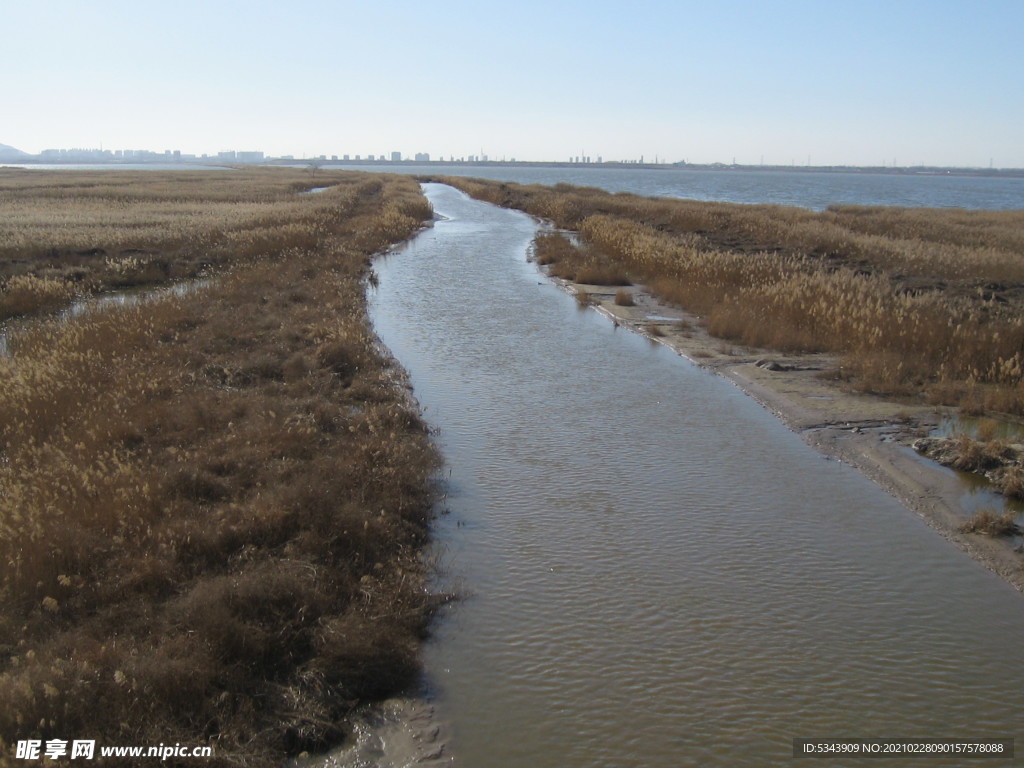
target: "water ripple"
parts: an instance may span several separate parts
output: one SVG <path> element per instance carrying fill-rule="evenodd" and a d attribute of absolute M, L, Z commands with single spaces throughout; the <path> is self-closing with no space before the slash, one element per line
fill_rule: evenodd
<path fill-rule="evenodd" d="M 451 469 L 450 515 L 438 522 L 437 537 L 450 553 L 451 579 L 470 593 L 440 624 L 427 656 L 442 707 L 453 719 L 456 753 L 465 766 L 756 766 L 789 764 L 792 738 L 799 736 L 1010 736 L 1024 709 L 1012 671 L 1024 663 L 1024 611 L 1020 597 L 846 466 L 825 461 L 734 387 L 636 336 L 623 332 L 539 280 L 524 254 L 535 224 L 521 214 L 472 202 L 449 188 L 429 184 L 433 205 L 450 219 L 377 265 L 381 285 L 372 297 L 372 316 L 379 333 L 406 367 L 429 420 L 441 427 L 441 445 Z"/>

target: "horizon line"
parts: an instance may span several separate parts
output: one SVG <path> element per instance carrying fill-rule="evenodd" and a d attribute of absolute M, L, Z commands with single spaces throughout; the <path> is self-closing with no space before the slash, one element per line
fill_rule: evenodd
<path fill-rule="evenodd" d="M 703 162 L 695 163 L 685 161 L 667 162 L 652 162 L 640 160 L 603 160 L 599 161 L 488 159 L 476 157 L 453 159 L 391 159 L 349 158 L 321 155 L 298 157 L 290 155 L 264 156 L 256 161 L 214 155 L 172 154 L 145 150 L 132 151 L 147 154 L 137 157 L 119 157 L 109 156 L 92 158 L 44 157 L 42 153 L 0 159 L 0 167 L 14 167 L 18 165 L 145 165 L 165 163 L 184 166 L 197 164 L 229 167 L 238 165 L 253 166 L 272 166 L 298 163 L 325 166 L 355 165 L 392 166 L 531 166 L 542 167 L 680 169 L 705 170 L 836 171 L 933 172 L 1005 175 L 1024 175 L 1024 167 L 969 166 L 916 164 L 912 165 L 803 164 Z M 72 149 L 68 150 L 47 150 L 43 152 L 90 153 L 102 150 Z"/>

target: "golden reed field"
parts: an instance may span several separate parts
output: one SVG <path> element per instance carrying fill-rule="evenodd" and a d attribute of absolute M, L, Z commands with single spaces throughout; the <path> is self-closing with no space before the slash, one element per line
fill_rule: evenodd
<path fill-rule="evenodd" d="M 0 732 L 12 739 L 96 739 L 99 744 L 209 744 L 215 765 L 276 765 L 287 756 L 324 749 L 344 739 L 338 723 L 354 706 L 402 692 L 418 680 L 417 649 L 440 597 L 429 595 L 424 557 L 438 458 L 395 365 L 378 349 L 364 311 L 370 256 L 411 235 L 433 215 L 414 180 L 396 175 L 268 169 L 197 172 L 50 172 L 0 169 L 0 320 L 7 319 L 9 354 L 0 361 Z M 585 284 L 643 283 L 659 296 L 701 316 L 712 334 L 735 343 L 790 352 L 830 352 L 839 362 L 829 376 L 860 391 L 959 407 L 968 413 L 1024 414 L 1024 212 L 835 207 L 826 211 L 643 198 L 563 185 L 550 188 L 446 177 L 472 196 L 540 216 L 579 236 L 540 235 L 535 255 L 553 274 Z M 174 284 L 185 289 L 67 322 L 53 314 L 79 297 L 116 290 L 146 291 Z M 984 465 L 1000 445 L 965 438 L 955 461 Z M 1024 490 L 1024 472 L 1010 478 Z"/>
<path fill-rule="evenodd" d="M 206 277 L 201 288 L 66 322 L 38 317 L 11 325 L 10 357 L 0 358 L 0 731 L 5 739 L 96 739 L 99 744 L 210 744 L 216 765 L 276 765 L 287 755 L 322 749 L 343 739 L 337 721 L 355 705 L 399 692 L 418 679 L 417 649 L 437 600 L 427 594 L 422 551 L 433 501 L 432 476 L 438 458 L 393 364 L 380 353 L 366 319 L 364 293 L 370 255 L 414 233 L 433 213 L 413 180 L 389 175 L 318 173 L 279 169 L 165 173 L 21 171 L 0 169 L 0 306 L 5 317 L 57 309 L 78 294 Z"/>

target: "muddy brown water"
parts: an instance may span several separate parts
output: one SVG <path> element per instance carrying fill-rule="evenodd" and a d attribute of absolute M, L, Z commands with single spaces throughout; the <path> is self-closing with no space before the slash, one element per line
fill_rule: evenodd
<path fill-rule="evenodd" d="M 823 458 L 733 385 L 586 309 L 544 279 L 525 255 L 537 225 L 525 215 L 470 200 L 447 186 L 428 184 L 424 188 L 442 219 L 404 248 L 375 262 L 380 284 L 371 294 L 371 315 L 377 332 L 406 370 L 445 455 L 447 498 L 435 528 L 444 588 L 458 588 L 465 598 L 442 614 L 426 650 L 427 685 L 452 733 L 450 748 L 461 767 L 554 768 L 577 766 L 788 766 L 795 737 L 1014 737 L 1024 717 L 1018 672 L 1024 667 L 1024 597 L 958 550 L 850 467 Z M 892 765 L 949 765 L 949 760 L 900 760 Z M 1010 765 L 1010 760 L 984 760 L 980 765 Z"/>

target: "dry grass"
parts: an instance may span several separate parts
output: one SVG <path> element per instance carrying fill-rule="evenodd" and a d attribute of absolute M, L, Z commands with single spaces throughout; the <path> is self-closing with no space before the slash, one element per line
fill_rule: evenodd
<path fill-rule="evenodd" d="M 963 433 L 950 441 L 947 456 L 943 463 L 961 471 L 971 472 L 987 476 L 997 491 L 1010 498 L 1024 498 L 1024 467 L 1021 463 L 1022 457 L 1018 450 L 1002 439 L 973 439 Z"/>
<path fill-rule="evenodd" d="M 582 307 L 589 307 L 595 305 L 597 302 L 593 294 L 582 289 L 578 289 L 575 294 L 575 298 L 578 304 Z"/>
<path fill-rule="evenodd" d="M 976 440 L 965 434 L 960 434 L 955 439 L 952 447 L 953 459 L 949 465 L 958 470 L 983 474 L 1001 466 L 1008 460 L 1013 459 L 1014 453 L 1006 442 L 1001 440 Z"/>
<path fill-rule="evenodd" d="M 973 412 L 1024 413 L 1024 211 L 980 211 L 839 207 L 820 212 L 777 206 L 756 206 L 647 198 L 586 188 L 529 186 L 450 177 L 444 180 L 477 197 L 552 220 L 559 228 L 578 231 L 583 252 L 590 248 L 663 298 L 705 318 L 709 333 L 739 344 L 795 352 L 827 351 L 841 356 L 843 375 L 861 390 L 892 396 L 922 396 L 935 403 L 956 405 Z"/>
<path fill-rule="evenodd" d="M 295 205 L 288 175 L 269 172 L 261 179 L 237 176 L 251 198 L 266 184 L 264 219 L 240 216 L 254 232 L 247 255 L 220 253 L 230 266 L 209 290 L 88 317 L 75 323 L 41 322 L 11 338 L 12 357 L 0 359 L 0 557 L 6 565 L 0 581 L 0 733 L 3 739 L 95 738 L 102 744 L 210 743 L 218 765 L 276 765 L 285 756 L 339 742 L 338 720 L 355 704 L 395 693 L 417 680 L 417 647 L 432 609 L 420 555 L 432 501 L 430 479 L 437 460 L 425 429 L 378 350 L 365 320 L 362 282 L 370 253 L 407 236 L 431 213 L 414 182 L 400 177 L 338 176 L 338 189 Z M 37 198 L 56 197 L 83 211 L 94 193 L 77 178 L 38 173 Z M 148 199 L 142 179 L 105 173 L 101 199 L 109 200 L 122 177 L 127 207 Z M 165 251 L 178 235 L 175 215 L 168 214 L 166 238 L 152 221 L 138 244 Z M 215 240 L 221 224 L 195 214 L 196 240 Z M 201 199 L 204 176 L 192 173 L 181 185 Z M 229 196 L 229 182 L 214 173 L 208 193 Z"/>
<path fill-rule="evenodd" d="M 10 276 L 0 291 L 0 319 L 20 315 L 26 315 L 47 312 L 64 307 L 71 301 L 75 294 L 74 288 L 69 282 L 28 274 Z"/>
<path fill-rule="evenodd" d="M 1024 465 L 1017 464 L 1008 467 L 1002 472 L 998 480 L 998 486 L 1001 493 L 1008 497 L 1018 499 L 1024 499 Z"/>
<path fill-rule="evenodd" d="M 549 274 L 580 284 L 608 286 L 629 285 L 628 275 L 611 258 L 596 248 L 575 245 L 562 233 L 542 233 L 535 238 L 534 248 L 535 258 L 540 265 L 548 267 Z"/>
<path fill-rule="evenodd" d="M 626 289 L 618 289 L 615 294 L 614 303 L 619 306 L 635 306 L 635 300 L 632 292 Z"/>
<path fill-rule="evenodd" d="M 314 185 L 332 187 L 316 195 L 303 195 L 315 182 L 298 170 L 250 168 L 207 172 L 41 172 L 34 170 L 0 169 L 0 286 L 0 318 L 48 310 L 78 294 L 192 278 L 255 256 L 291 248 L 313 248 L 332 227 L 349 215 L 361 201 L 378 198 L 383 188 L 380 180 L 347 181 L 343 172 L 319 176 Z M 381 226 L 402 229 L 402 211 L 381 211 Z M 48 281 L 45 287 L 37 282 L 29 292 L 17 281 L 26 275 Z M 30 296 L 43 293 L 46 300 L 32 301 Z"/>
<path fill-rule="evenodd" d="M 997 513 L 989 508 L 983 508 L 960 526 L 958 530 L 965 533 L 974 533 L 998 537 L 1006 537 L 1021 534 L 1021 528 L 1015 521 L 1015 516 L 1013 512 Z"/>

